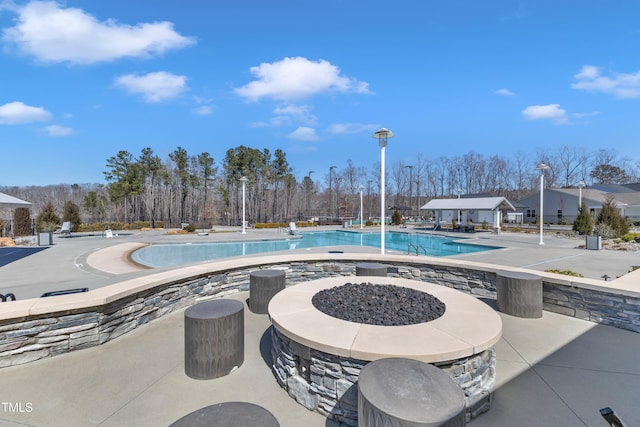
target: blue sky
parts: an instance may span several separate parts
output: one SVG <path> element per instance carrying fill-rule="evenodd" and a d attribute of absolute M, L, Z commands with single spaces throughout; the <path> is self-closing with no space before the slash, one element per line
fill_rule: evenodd
<path fill-rule="evenodd" d="M 640 4 L 637 0 L 603 1 L 587 0 L 405 1 L 357 0 L 293 1 L 217 1 L 181 2 L 168 0 L 32 2 L 0 0 L 0 185 L 38 185 L 104 182 L 105 161 L 124 149 L 137 156 L 147 146 L 163 159 L 180 145 L 192 156 L 208 151 L 220 166 L 227 149 L 241 145 L 284 150 L 299 180 L 312 169 L 319 180 L 333 164 L 340 169 L 350 158 L 356 166 L 374 167 L 381 153 L 371 134 L 382 126 L 396 133 L 386 149 L 387 163 L 412 163 L 418 153 L 431 158 L 458 156 L 473 151 L 486 155 L 530 152 L 533 170 L 536 150 L 555 150 L 564 145 L 583 147 L 588 150 L 611 149 L 636 163 L 640 158 Z"/>

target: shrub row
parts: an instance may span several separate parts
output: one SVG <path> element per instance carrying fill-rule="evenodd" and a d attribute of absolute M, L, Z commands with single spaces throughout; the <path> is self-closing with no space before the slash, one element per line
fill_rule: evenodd
<path fill-rule="evenodd" d="M 288 227 L 290 223 L 275 222 L 277 223 L 256 223 L 254 228 L 259 229 L 268 229 L 275 228 Z M 296 228 L 311 227 L 315 227 L 319 225 L 315 222 L 309 222 L 306 221 L 302 222 L 295 222 Z"/>
<path fill-rule="evenodd" d="M 146 228 L 151 228 L 151 224 L 150 221 L 138 221 L 133 223 L 111 222 L 101 222 L 89 224 L 80 224 L 78 231 L 82 232 L 103 231 L 106 229 L 119 230 L 138 230 Z M 164 221 L 155 221 L 155 228 L 164 228 Z"/>

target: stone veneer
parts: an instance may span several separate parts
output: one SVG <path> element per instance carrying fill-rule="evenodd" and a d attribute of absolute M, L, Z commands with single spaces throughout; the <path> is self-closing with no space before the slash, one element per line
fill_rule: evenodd
<path fill-rule="evenodd" d="M 402 255 L 350 254 L 293 254 L 250 257 L 200 264 L 129 280 L 81 294 L 0 303 L 0 367 L 22 364 L 63 353 L 103 344 L 152 320 L 205 299 L 221 297 L 232 292 L 249 290 L 249 273 L 259 268 L 277 268 L 286 270 L 288 284 L 295 284 L 317 278 L 355 275 L 355 265 L 360 262 L 382 262 L 390 266 L 389 276 L 420 280 L 454 288 L 479 297 L 495 298 L 495 271 L 508 269 L 531 272 L 542 276 L 544 287 L 544 309 L 562 314 L 633 331 L 640 332 L 640 293 L 630 285 L 623 289 L 615 287 L 618 280 L 607 282 L 589 279 L 577 279 L 560 275 L 460 260 Z M 637 271 L 627 276 L 639 277 Z"/>
<path fill-rule="evenodd" d="M 362 369 L 369 362 L 330 354 L 308 347 L 290 339 L 273 327 L 271 329 L 273 366 L 278 383 L 300 404 L 344 425 L 358 426 L 358 401 L 357 380 Z M 431 363 L 450 375 L 465 393 L 467 422 L 490 409 L 496 374 L 496 362 L 495 351 L 492 347 L 478 354 L 450 361 Z"/>

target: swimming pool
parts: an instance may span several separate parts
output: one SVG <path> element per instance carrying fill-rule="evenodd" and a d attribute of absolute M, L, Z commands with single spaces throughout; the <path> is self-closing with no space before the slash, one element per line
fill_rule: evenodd
<path fill-rule="evenodd" d="M 380 233 L 362 233 L 338 230 L 334 231 L 304 232 L 299 234 L 303 237 L 283 240 L 264 240 L 260 241 L 178 244 L 160 244 L 147 246 L 136 251 L 132 255 L 132 259 L 139 264 L 151 267 L 167 267 L 185 264 L 217 260 L 222 258 L 277 251 L 322 247 L 332 247 L 346 245 L 380 247 Z M 433 235 L 386 232 L 385 246 L 387 250 L 405 253 L 409 251 L 415 254 L 417 249 L 419 255 L 440 256 L 445 256 L 497 249 L 497 247 L 461 243 L 445 236 Z"/>

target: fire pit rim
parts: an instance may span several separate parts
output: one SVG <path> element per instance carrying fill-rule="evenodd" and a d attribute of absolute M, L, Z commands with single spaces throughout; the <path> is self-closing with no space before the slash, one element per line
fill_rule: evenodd
<path fill-rule="evenodd" d="M 472 296 L 450 288 L 426 282 L 399 278 L 363 276 L 356 280 L 378 284 L 388 284 L 408 287 L 434 295 L 446 304 L 447 309 L 442 317 L 428 322 L 403 326 L 382 326 L 361 324 L 338 319 L 322 313 L 313 306 L 311 299 L 319 291 L 353 281 L 354 278 L 342 276 L 315 280 L 291 286 L 275 295 L 269 305 L 269 315 L 275 328 L 289 338 L 303 345 L 334 355 L 368 361 L 391 357 L 405 357 L 430 363 L 446 361 L 473 355 L 492 347 L 501 338 L 502 324 L 500 316 L 489 306 Z"/>

